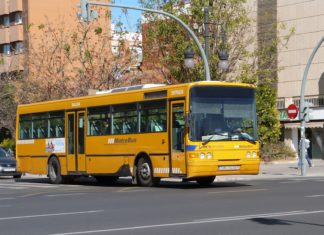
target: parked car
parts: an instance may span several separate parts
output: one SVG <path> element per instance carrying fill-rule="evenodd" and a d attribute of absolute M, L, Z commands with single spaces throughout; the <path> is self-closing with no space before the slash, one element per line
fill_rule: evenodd
<path fill-rule="evenodd" d="M 15 178 L 21 178 L 21 173 L 16 171 L 16 161 L 14 157 L 4 149 L 2 148 L 0 148 L 0 176 L 12 176 Z"/>

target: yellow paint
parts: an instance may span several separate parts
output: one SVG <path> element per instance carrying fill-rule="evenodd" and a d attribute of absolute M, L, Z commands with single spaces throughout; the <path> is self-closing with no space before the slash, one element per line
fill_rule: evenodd
<path fill-rule="evenodd" d="M 201 142 L 191 142 L 188 138 L 188 128 L 185 128 L 185 145 L 196 145 L 197 147 L 194 151 L 182 152 L 170 152 L 170 141 L 168 132 L 151 133 L 98 136 L 85 136 L 85 154 L 71 155 L 67 155 L 67 153 L 60 153 L 59 161 L 60 161 L 62 175 L 66 175 L 72 171 L 76 171 L 76 158 L 77 156 L 79 170 L 88 174 L 112 174 L 116 173 L 123 167 L 129 167 L 133 173 L 136 156 L 140 153 L 146 153 L 150 158 L 154 169 L 173 169 L 189 178 L 191 177 L 208 176 L 232 174 L 258 174 L 260 161 L 259 158 L 259 144 L 248 143 L 244 141 L 211 142 L 204 146 Z M 33 113 L 61 110 L 77 115 L 76 109 L 85 111 L 85 129 L 87 124 L 87 107 L 99 106 L 144 101 L 144 92 L 151 92 L 165 90 L 167 91 L 167 98 L 182 98 L 174 102 L 184 102 L 185 108 L 185 114 L 187 114 L 189 109 L 189 91 L 190 87 L 195 85 L 208 86 L 212 85 L 231 86 L 239 86 L 246 87 L 250 85 L 219 82 L 198 82 L 192 83 L 161 87 L 125 92 L 106 94 L 54 101 L 25 105 L 19 105 L 17 113 L 17 140 L 18 140 L 19 122 L 19 115 Z M 36 174 L 47 174 L 47 162 L 50 154 L 46 152 L 46 139 L 34 139 L 33 141 L 17 141 L 17 154 L 18 170 L 22 172 Z M 222 171 L 218 170 L 218 166 L 225 166 L 234 166 L 239 165 L 241 170 L 233 171 Z M 154 174 L 155 177 L 169 177 L 170 172 L 165 170 L 157 170 Z M 246 151 L 253 151 L 257 152 L 257 158 L 246 159 Z M 200 153 L 212 153 L 212 159 L 200 159 Z M 171 129 L 170 121 L 168 116 L 168 129 Z M 168 115 L 170 111 L 170 102 L 168 102 Z M 64 133 L 67 137 L 67 126 Z M 133 141 L 125 141 L 130 138 Z M 116 141 L 116 139 L 122 140 L 124 141 Z M 77 107 L 72 104 L 78 104 Z"/>

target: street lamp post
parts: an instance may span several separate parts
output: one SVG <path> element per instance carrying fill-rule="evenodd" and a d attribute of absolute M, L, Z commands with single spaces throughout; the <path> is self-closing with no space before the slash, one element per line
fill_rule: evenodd
<path fill-rule="evenodd" d="M 87 0 L 80 0 L 80 4 L 81 12 L 80 17 L 85 21 L 90 21 L 94 18 L 92 16 L 96 17 L 97 15 L 95 11 L 91 11 L 89 7 L 92 5 L 93 6 L 106 6 L 120 8 L 137 10 L 154 13 L 163 15 L 173 19 L 177 21 L 189 34 L 193 39 L 198 48 L 204 64 L 205 76 L 206 81 L 211 81 L 210 71 L 208 63 L 208 60 L 204 51 L 197 37 L 194 33 L 182 20 L 175 16 L 169 13 L 163 11 L 145 8 L 143 8 L 132 6 L 123 5 L 107 3 L 96 2 L 92 2 Z"/>
<path fill-rule="evenodd" d="M 188 46 L 185 51 L 184 53 L 185 63 L 185 67 L 190 69 L 194 67 L 194 52 L 192 48 L 190 47 L 192 46 Z"/>
<path fill-rule="evenodd" d="M 209 7 L 205 7 L 204 10 L 204 27 L 205 35 L 204 33 L 205 45 L 205 53 L 208 60 L 209 58 L 209 23 L 210 25 L 209 18 Z M 229 56 L 227 51 L 226 49 L 222 49 L 218 51 L 218 55 L 219 59 L 218 68 L 223 71 L 225 71 L 228 69 L 229 65 L 228 60 Z M 224 46 L 226 39 L 226 35 L 225 33 L 223 24 L 215 24 L 221 26 L 221 35 L 222 43 Z"/>
<path fill-rule="evenodd" d="M 320 47 L 324 40 L 324 36 L 323 36 L 314 49 L 310 57 L 309 57 L 307 65 L 306 65 L 304 73 L 301 87 L 300 106 L 300 114 L 301 126 L 300 130 L 301 138 L 301 148 L 300 152 L 301 162 L 301 174 L 302 176 L 306 176 L 305 157 L 305 127 L 306 119 L 309 114 L 309 110 L 305 104 L 305 98 L 304 98 L 306 83 L 309 70 L 311 64 L 316 53 Z"/>

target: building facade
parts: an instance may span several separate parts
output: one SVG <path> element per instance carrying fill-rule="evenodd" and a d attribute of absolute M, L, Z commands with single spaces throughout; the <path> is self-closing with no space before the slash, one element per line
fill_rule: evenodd
<path fill-rule="evenodd" d="M 61 24 L 64 20 L 64 24 L 68 25 L 70 29 L 76 28 L 77 16 L 79 10 L 78 5 L 81 1 L 77 0 L 1 0 L 0 3 L 0 75 L 3 77 L 9 74 L 25 71 L 28 71 L 23 62 L 23 52 L 28 51 L 28 47 L 31 40 L 38 40 L 36 29 L 34 34 L 30 33 L 33 29 L 47 24 L 56 25 Z M 110 26 L 110 22 L 104 26 L 109 30 Z M 104 2 L 110 2 L 110 0 L 97 0 Z M 28 29 L 29 33 L 26 32 Z"/>
<path fill-rule="evenodd" d="M 299 106 L 300 102 L 301 85 L 306 65 L 311 54 L 314 49 L 324 35 L 324 1 L 320 0 L 276 0 L 277 21 L 286 25 L 279 32 L 279 36 L 283 38 L 292 28 L 294 32 L 286 46 L 278 50 L 278 65 L 279 69 L 278 76 L 278 106 L 284 137 L 284 141 L 297 152 L 300 135 L 300 124 L 298 117 L 294 120 L 290 120 L 287 116 L 287 107 L 293 103 Z M 311 107 L 310 121 L 306 125 L 306 135 L 311 141 L 312 145 L 312 154 L 314 158 L 324 159 L 324 45 L 322 45 L 316 54 L 308 74 L 305 92 L 305 101 L 309 103 Z"/>
<path fill-rule="evenodd" d="M 4 0 L 0 2 L 0 61 L 0 73 L 2 78 L 5 74 L 12 73 L 18 71 L 22 71 L 23 67 L 21 61 L 22 57 L 24 37 L 23 18 L 24 5 L 22 0 Z"/>
<path fill-rule="evenodd" d="M 287 35 L 291 35 L 286 44 L 282 45 L 277 48 L 277 60 L 275 64 L 277 72 L 278 81 L 276 85 L 278 97 L 277 105 L 280 115 L 280 119 L 282 127 L 282 138 L 285 143 L 298 153 L 298 148 L 300 137 L 300 124 L 299 117 L 293 120 L 288 119 L 287 108 L 290 104 L 296 104 L 299 108 L 301 91 L 301 86 L 305 68 L 309 58 L 312 52 L 320 40 L 324 35 L 324 1 L 320 0 L 249 0 L 248 2 L 251 9 L 251 16 L 256 20 L 256 31 L 258 38 L 258 47 L 270 40 L 279 37 L 282 41 L 286 40 Z M 306 135 L 311 141 L 312 158 L 324 159 L 324 45 L 322 45 L 318 51 L 311 66 L 307 79 L 305 94 L 305 100 L 311 107 L 310 121 L 306 125 Z M 275 31 L 272 25 L 276 26 Z"/>

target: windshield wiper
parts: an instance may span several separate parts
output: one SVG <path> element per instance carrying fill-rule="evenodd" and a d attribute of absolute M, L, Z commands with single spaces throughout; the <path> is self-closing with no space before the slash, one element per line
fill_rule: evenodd
<path fill-rule="evenodd" d="M 211 135 L 208 139 L 203 142 L 202 144 L 205 145 L 209 142 L 216 136 L 223 136 L 227 137 L 226 139 L 230 139 L 230 135 L 228 133 L 224 134 L 226 133 L 221 133 L 217 132 L 213 131 L 215 132 L 208 133 L 207 136 Z M 224 139 L 219 139 L 221 140 L 225 140 L 225 137 Z"/>

